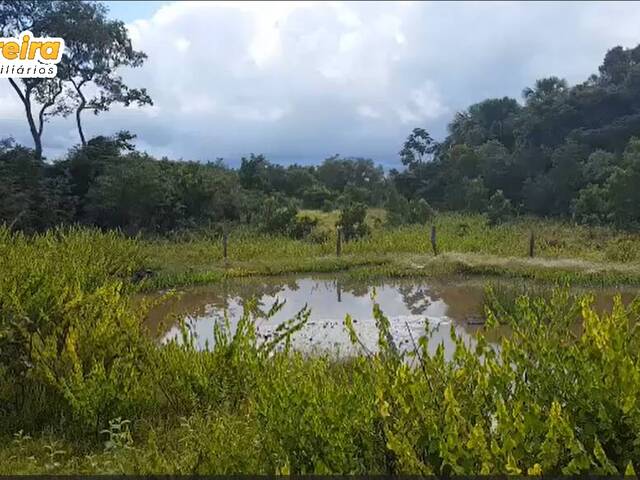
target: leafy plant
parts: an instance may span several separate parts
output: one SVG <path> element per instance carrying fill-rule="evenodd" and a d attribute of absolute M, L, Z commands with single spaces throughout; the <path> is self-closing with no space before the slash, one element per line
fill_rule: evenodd
<path fill-rule="evenodd" d="M 488 220 L 490 225 L 495 225 L 503 222 L 511 218 L 514 214 L 514 209 L 510 200 L 506 198 L 501 190 L 497 190 L 490 198 L 489 201 L 487 213 Z"/>
<path fill-rule="evenodd" d="M 365 221 L 367 212 L 366 204 L 358 203 L 351 203 L 341 210 L 337 226 L 340 227 L 345 240 L 348 241 L 368 235 L 370 230 Z"/>

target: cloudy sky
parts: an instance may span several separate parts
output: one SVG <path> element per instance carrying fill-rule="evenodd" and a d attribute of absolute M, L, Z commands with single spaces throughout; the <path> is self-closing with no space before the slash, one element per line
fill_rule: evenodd
<path fill-rule="evenodd" d="M 538 78 L 556 74 L 575 84 L 596 71 L 606 50 L 618 44 L 628 48 L 640 43 L 640 3 L 541 3 L 419 3 L 405 2 L 303 3 L 108 2 L 112 17 L 126 21 L 135 47 L 146 52 L 149 58 L 143 68 L 122 72 L 131 86 L 146 86 L 156 103 L 152 108 L 116 108 L 97 117 L 87 113 L 85 129 L 89 136 L 128 129 L 138 135 L 138 147 L 154 155 L 206 161 L 223 156 L 231 166 L 249 152 L 262 153 L 278 163 L 313 163 L 335 154 L 370 157 L 388 167 L 398 165 L 397 153 L 405 136 L 417 125 L 426 128 L 436 138 L 442 138 L 452 114 L 483 98 L 506 95 L 520 98 L 520 92 Z M 20 103 L 5 79 L 0 88 L 0 138 L 9 135 L 26 144 L 31 144 Z M 55 119 L 45 127 L 45 155 L 54 158 L 79 141 L 71 120 Z"/>

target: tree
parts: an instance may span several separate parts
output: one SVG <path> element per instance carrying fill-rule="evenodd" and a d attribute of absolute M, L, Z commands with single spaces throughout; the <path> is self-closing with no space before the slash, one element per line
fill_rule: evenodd
<path fill-rule="evenodd" d="M 498 140 L 506 146 L 512 147 L 514 143 L 514 124 L 515 116 L 522 109 L 516 100 L 508 97 L 488 99 L 470 106 L 467 111 L 459 112 L 455 115 L 454 119 L 448 126 L 450 134 L 449 143 L 462 144 L 473 146 L 480 145 L 492 139 Z"/>
<path fill-rule="evenodd" d="M 66 107 L 61 102 L 63 90 L 63 85 L 60 78 L 23 78 L 18 80 L 11 78 L 7 78 L 23 105 L 30 133 L 34 143 L 34 155 L 36 160 L 40 160 L 42 156 L 42 137 L 46 121 L 53 115 L 64 113 Z M 34 0 L 4 0 L 0 5 L 0 29 L 3 37 L 16 37 L 21 33 L 28 30 L 36 36 L 60 36 L 50 29 L 49 21 L 57 14 L 58 2 Z"/>
<path fill-rule="evenodd" d="M 624 153 L 623 160 L 623 167 L 616 167 L 607 184 L 608 198 L 611 211 L 610 214 L 614 222 L 621 226 L 631 226 L 636 227 L 640 226 L 640 190 L 637 185 L 640 185 L 640 139 L 634 138 L 629 143 Z"/>
<path fill-rule="evenodd" d="M 528 106 L 534 106 L 556 100 L 559 97 L 567 94 L 568 90 L 568 86 L 566 80 L 553 76 L 537 80 L 536 80 L 534 88 L 528 87 L 523 90 L 523 96 Z"/>
<path fill-rule="evenodd" d="M 606 223 L 610 209 L 607 199 L 608 194 L 608 190 L 600 185 L 591 184 L 579 191 L 577 198 L 576 198 L 572 206 L 575 220 L 579 223 L 594 225 Z"/>
<path fill-rule="evenodd" d="M 624 82 L 634 67 L 638 65 L 640 61 L 640 45 L 632 49 L 625 49 L 621 46 L 617 46 L 607 51 L 603 63 L 599 68 L 600 75 L 599 80 L 606 84 L 620 85 Z"/>
<path fill-rule="evenodd" d="M 534 177 L 530 177 L 524 182 L 523 189 L 524 208 L 528 211 L 538 215 L 548 215 L 553 211 L 554 205 L 554 194 L 553 196 L 554 187 L 552 179 L 543 173 Z"/>
<path fill-rule="evenodd" d="M 331 190 L 342 192 L 349 186 L 366 188 L 370 190 L 375 186 L 383 182 L 384 172 L 382 168 L 375 165 L 372 160 L 363 158 L 343 158 L 336 155 L 326 159 L 316 168 L 316 175 L 319 181 Z"/>
<path fill-rule="evenodd" d="M 241 160 L 241 165 L 238 173 L 241 184 L 243 188 L 267 191 L 267 181 L 266 174 L 269 164 L 268 160 L 261 154 L 256 156 L 252 153 L 248 159 L 244 157 Z"/>
<path fill-rule="evenodd" d="M 465 144 L 456 144 L 451 147 L 448 153 L 447 158 L 452 173 L 455 172 L 455 176 L 463 178 L 472 178 L 481 174 L 480 167 L 481 160 L 476 150 L 473 148 Z"/>
<path fill-rule="evenodd" d="M 571 141 L 568 141 L 553 151 L 551 158 L 552 166 L 547 174 L 552 183 L 553 201 L 553 209 L 551 213 L 558 215 L 568 214 L 572 199 L 576 196 L 578 192 L 585 184 L 582 174 L 583 165 L 588 155 L 585 146 Z"/>
<path fill-rule="evenodd" d="M 514 209 L 509 199 L 506 198 L 501 190 L 497 190 L 489 199 L 487 214 L 490 225 L 495 225 L 503 222 L 509 219 L 514 213 Z"/>
<path fill-rule="evenodd" d="M 134 137 L 130 132 L 126 131 L 117 132 L 113 137 L 105 136 L 99 136 L 92 139 L 85 145 L 71 149 L 66 158 L 56 163 L 53 167 L 68 176 L 72 186 L 72 191 L 74 195 L 81 199 L 86 195 L 91 186 L 99 176 L 103 174 L 108 165 L 120 162 L 122 151 L 132 151 L 133 147 L 130 142 Z"/>
<path fill-rule="evenodd" d="M 42 137 L 45 124 L 51 116 L 55 116 L 57 112 L 64 111 L 65 107 L 61 105 L 56 108 L 57 103 L 60 99 L 63 91 L 62 82 L 58 79 L 31 79 L 23 78 L 21 83 L 22 87 L 12 78 L 8 78 L 9 82 L 18 95 L 24 107 L 27 120 L 34 143 L 34 154 L 36 159 L 42 159 Z M 34 102 L 40 105 L 39 110 L 35 114 L 34 109 Z"/>
<path fill-rule="evenodd" d="M 130 88 L 116 72 L 121 67 L 140 67 L 147 57 L 145 53 L 133 49 L 123 21 L 106 19 L 107 9 L 103 4 L 78 0 L 69 0 L 60 3 L 55 14 L 49 18 L 48 28 L 64 38 L 66 48 L 59 67 L 60 77 L 73 87 L 65 91 L 70 106 L 64 112 L 75 111 L 76 124 L 82 145 L 87 144 L 81 121 L 81 115 L 85 110 L 92 111 L 95 115 L 108 110 L 115 102 L 128 106 L 135 103 L 139 106 L 154 104 L 144 88 Z M 87 88 L 91 88 L 92 95 L 87 94 Z"/>
<path fill-rule="evenodd" d="M 586 181 L 592 183 L 602 185 L 608 180 L 614 171 L 617 164 L 616 155 L 602 150 L 597 150 L 590 154 L 586 162 L 582 166 L 582 170 L 581 174 Z"/>
<path fill-rule="evenodd" d="M 403 164 L 409 167 L 422 163 L 426 156 L 432 155 L 436 152 L 438 145 L 424 128 L 414 128 L 412 132 L 407 138 L 400 153 L 401 160 Z"/>
<path fill-rule="evenodd" d="M 176 228 L 178 218 L 182 218 L 182 204 L 176 194 L 174 186 L 164 171 L 160 162 L 138 157 L 126 161 L 109 163 L 102 174 L 92 183 L 86 196 L 85 217 L 87 221 L 104 228 L 122 228 L 127 232 L 132 234 L 139 231 L 163 232 Z"/>
<path fill-rule="evenodd" d="M 510 198 L 516 197 L 521 188 L 521 173 L 515 164 L 514 156 L 506 147 L 496 140 L 492 140 L 477 148 L 476 151 L 480 159 L 481 173 L 484 179 L 484 182 L 489 190 L 494 191 L 500 189 Z"/>
<path fill-rule="evenodd" d="M 368 235 L 370 230 L 366 222 L 367 206 L 361 203 L 350 203 L 342 209 L 340 215 L 337 226 L 341 227 L 345 240 L 347 241 Z"/>
<path fill-rule="evenodd" d="M 42 137 L 45 123 L 52 117 L 58 115 L 66 116 L 75 111 L 76 122 L 82 145 L 86 143 L 81 121 L 81 113 L 87 109 L 95 114 L 108 110 L 113 103 L 146 105 L 153 104 L 145 88 L 137 89 L 128 87 L 115 72 L 121 66 L 138 67 L 145 61 L 147 55 L 133 49 L 123 22 L 108 20 L 106 16 L 107 10 L 103 4 L 78 0 L 59 1 L 45 0 L 7 0 L 0 3 L 0 22 L 3 36 L 18 36 L 22 31 L 29 30 L 36 36 L 49 36 L 62 37 L 65 41 L 65 48 L 56 78 L 25 78 L 18 81 L 12 78 L 8 80 L 22 102 L 29 127 L 34 142 L 35 158 L 42 159 Z M 89 86 L 92 92 L 91 97 L 86 93 Z"/>
<path fill-rule="evenodd" d="M 75 208 L 74 204 L 75 200 L 69 190 L 69 185 L 65 177 L 55 175 L 50 166 L 42 161 L 35 158 L 33 150 L 14 144 L 12 139 L 0 140 L 0 200 L 0 224 L 5 223 L 13 228 L 25 231 L 40 231 L 58 224 L 72 221 Z"/>

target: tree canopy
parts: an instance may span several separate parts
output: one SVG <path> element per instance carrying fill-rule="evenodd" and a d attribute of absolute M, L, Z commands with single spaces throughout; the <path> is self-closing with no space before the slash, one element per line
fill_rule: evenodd
<path fill-rule="evenodd" d="M 4 37 L 16 36 L 27 30 L 38 36 L 62 37 L 65 41 L 65 48 L 56 78 L 37 78 L 7 79 L 23 104 L 27 121 L 34 144 L 34 154 L 37 159 L 43 158 L 42 141 L 45 123 L 51 118 L 59 115 L 66 116 L 75 111 L 76 123 L 81 143 L 86 144 L 81 118 L 82 111 L 88 110 L 96 114 L 108 110 L 113 103 L 145 105 L 153 103 L 145 88 L 130 88 L 116 72 L 122 67 L 140 67 L 146 58 L 144 53 L 133 49 L 123 21 L 107 19 L 107 8 L 101 3 L 82 0 L 6 0 L 0 3 L 0 27 Z"/>
<path fill-rule="evenodd" d="M 484 210 L 497 191 L 510 202 L 515 211 L 546 216 L 564 216 L 591 223 L 613 222 L 620 226 L 631 228 L 638 226 L 639 203 L 634 201 L 634 194 L 626 188 L 634 179 L 638 139 L 640 134 L 640 46 L 628 49 L 616 47 L 608 51 L 598 72 L 579 85 L 569 86 L 565 80 L 554 76 L 537 80 L 533 86 L 524 89 L 522 103 L 507 97 L 484 100 L 455 115 L 446 138 L 437 146 L 433 147 L 434 158 L 428 167 L 412 160 L 410 146 L 416 144 L 416 129 L 409 136 L 403 152 L 410 151 L 402 158 L 408 169 L 392 173 L 396 188 L 409 198 L 422 198 L 438 208 L 476 210 L 481 205 Z"/>
<path fill-rule="evenodd" d="M 486 213 L 489 221 L 496 223 L 520 214 L 566 217 L 587 224 L 609 223 L 628 229 L 640 228 L 640 200 L 637 187 L 640 180 L 640 48 L 610 48 L 594 75 L 575 86 L 556 76 L 543 77 L 524 89 L 521 100 L 505 97 L 484 99 L 455 114 L 442 141 L 437 141 L 420 125 L 412 129 L 398 153 L 402 169 L 386 172 L 369 158 L 331 156 L 318 165 L 277 165 L 259 153 L 243 158 L 238 169 L 229 168 L 222 162 L 200 163 L 157 159 L 134 150 L 130 132 L 85 139 L 80 115 L 87 110 L 99 115 L 114 103 L 146 105 L 152 102 L 145 88 L 130 88 L 117 73 L 121 67 L 141 67 L 147 55 L 133 49 L 123 22 L 108 19 L 103 4 L 78 0 L 61 1 L 7 0 L 0 4 L 0 27 L 5 37 L 29 29 L 35 34 L 62 36 L 67 44 L 57 79 L 8 79 L 22 102 L 34 144 L 33 150 L 6 140 L 0 145 L 0 221 L 25 230 L 40 230 L 59 223 L 80 223 L 132 231 L 164 232 L 234 222 L 259 223 L 264 231 L 297 234 L 308 230 L 308 224 L 295 225 L 297 209 L 342 210 L 344 219 L 361 217 L 363 206 L 387 207 L 389 224 L 426 223 L 436 209 Z M 42 160 L 42 136 L 45 122 L 53 116 L 75 114 L 81 144 L 50 164 Z"/>

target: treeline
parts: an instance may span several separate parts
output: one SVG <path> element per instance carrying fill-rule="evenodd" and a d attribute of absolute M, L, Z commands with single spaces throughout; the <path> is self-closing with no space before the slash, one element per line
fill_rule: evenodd
<path fill-rule="evenodd" d="M 400 192 L 408 198 L 423 198 L 437 208 L 495 213 L 496 217 L 519 212 L 547 216 L 565 216 L 583 223 L 613 223 L 624 228 L 637 228 L 640 224 L 640 143 L 632 137 L 640 135 L 640 45 L 632 49 L 616 47 L 608 51 L 598 72 L 581 84 L 569 87 L 566 81 L 555 77 L 541 79 L 523 92 L 524 105 L 508 97 L 484 100 L 457 114 L 449 126 L 449 136 L 439 145 L 423 129 L 414 129 L 400 154 L 407 170 L 392 172 L 393 181 Z"/>
<path fill-rule="evenodd" d="M 69 151 L 66 157 L 52 163 L 37 159 L 32 150 L 5 140 L 0 145 L 0 221 L 24 231 L 40 231 L 59 224 L 85 224 L 107 229 L 119 228 L 128 233 L 145 232 L 161 233 L 202 227 L 219 228 L 226 223 L 250 224 L 268 233 L 283 233 L 298 237 L 306 236 L 314 224 L 313 220 L 297 217 L 300 208 L 331 210 L 343 208 L 347 211 L 364 213 L 362 205 L 383 206 L 388 185 L 382 169 L 370 160 L 331 157 L 318 166 L 293 165 L 288 167 L 272 164 L 260 155 L 242 159 L 241 168 L 231 169 L 221 161 L 207 163 L 160 160 L 134 150 L 131 144 L 132 134 L 122 132 L 113 137 L 97 137 Z"/>
<path fill-rule="evenodd" d="M 435 142 L 425 129 L 415 128 L 399 153 L 405 169 L 386 172 L 369 159 L 332 157 L 317 166 L 278 166 L 259 154 L 242 159 L 239 169 L 231 169 L 221 161 L 207 163 L 160 160 L 134 150 L 129 132 L 122 132 L 112 137 L 97 137 L 69 151 L 65 157 L 49 164 L 35 151 L 6 140 L 0 144 L 0 222 L 19 230 L 38 231 L 60 224 L 82 224 L 134 233 L 139 231 L 161 233 L 194 228 L 220 229 L 225 224 L 249 224 L 263 232 L 285 234 L 298 238 L 308 236 L 315 224 L 311 218 L 298 216 L 299 209 L 342 210 L 340 225 L 354 236 L 366 234 L 366 207 L 385 207 L 389 224 L 425 223 L 437 209 L 486 213 L 490 222 L 501 222 L 519 214 L 565 217 L 586 224 L 611 224 L 631 230 L 640 227 L 640 93 L 640 46 L 631 49 L 615 48 L 608 51 L 598 73 L 570 88 L 564 80 L 554 77 L 538 80 L 533 88 L 525 89 L 523 105 L 511 98 L 487 99 L 456 115 L 443 142 Z"/>

